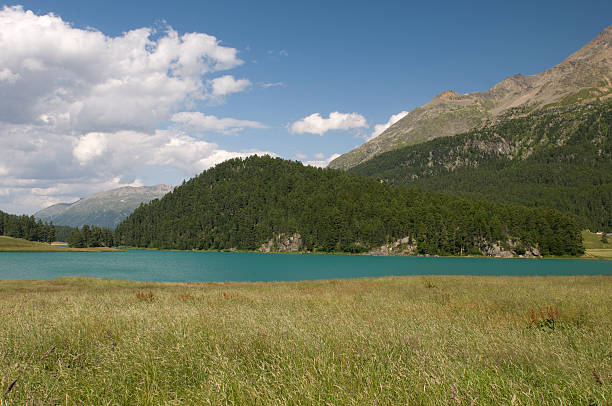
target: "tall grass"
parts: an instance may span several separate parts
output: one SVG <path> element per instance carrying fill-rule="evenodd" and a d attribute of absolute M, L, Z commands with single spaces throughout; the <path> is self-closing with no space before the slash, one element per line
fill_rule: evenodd
<path fill-rule="evenodd" d="M 67 277 L 50 281 L 0 281 L 0 404 L 153 404 L 382 405 L 491 405 L 495 404 L 538 405 L 605 405 L 612 400 L 612 279 L 608 277 L 438 277 L 434 276 L 279 283 L 223 283 L 177 284 L 143 283 Z"/>

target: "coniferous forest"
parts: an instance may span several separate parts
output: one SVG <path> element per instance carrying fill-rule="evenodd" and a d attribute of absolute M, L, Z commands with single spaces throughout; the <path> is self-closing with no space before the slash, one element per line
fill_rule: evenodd
<path fill-rule="evenodd" d="M 532 208 L 481 201 L 474 201 L 411 188 L 390 186 L 373 179 L 363 178 L 337 170 L 316 168 L 277 158 L 252 156 L 244 159 L 228 160 L 184 183 L 162 198 L 140 206 L 115 229 L 115 244 L 127 246 L 178 249 L 229 249 L 254 250 L 276 236 L 299 234 L 302 241 L 301 250 L 312 252 L 362 252 L 402 238 L 408 238 L 418 254 L 457 255 L 463 253 L 480 253 L 493 243 L 512 243 L 523 248 L 536 247 L 544 255 L 575 255 L 583 252 L 580 229 L 572 217 L 548 208 Z"/>
<path fill-rule="evenodd" d="M 56 240 L 56 230 L 53 223 L 44 223 L 40 220 L 37 221 L 34 216 L 20 215 L 22 216 L 13 215 L 0 211 L 0 235 L 40 242 L 52 242 Z"/>
<path fill-rule="evenodd" d="M 110 247 L 114 245 L 114 236 L 113 231 L 107 228 L 94 226 L 85 225 L 79 229 L 74 227 L 54 225 L 52 222 L 43 222 L 34 218 L 34 216 L 22 215 L 13 215 L 0 211 L 0 235 L 24 239 L 31 241 L 50 243 L 56 241 L 61 241 L 68 242 L 71 246 L 76 248 L 99 247 L 103 246 Z"/>
<path fill-rule="evenodd" d="M 428 191 L 438 191 L 462 197 L 537 207 L 549 207 L 571 214 L 582 228 L 612 231 L 612 142 L 610 130 L 612 126 L 612 101 L 530 112 L 525 109 L 514 109 L 498 121 L 467 133 L 438 139 L 384 153 L 349 170 L 356 175 L 372 177 L 394 185 L 408 185 Z"/>

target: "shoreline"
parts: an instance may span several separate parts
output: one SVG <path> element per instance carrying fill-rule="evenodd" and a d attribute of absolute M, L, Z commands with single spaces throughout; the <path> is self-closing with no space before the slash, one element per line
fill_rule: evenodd
<path fill-rule="evenodd" d="M 551 256 L 529 257 L 500 257 L 480 255 L 465 255 L 461 256 L 453 255 L 377 255 L 360 253 L 338 252 L 320 252 L 298 251 L 282 251 L 266 252 L 251 250 L 232 250 L 228 249 L 220 250 L 204 250 L 188 249 L 184 250 L 180 249 L 149 248 L 121 246 L 117 249 L 121 251 L 134 250 L 156 251 L 179 252 L 210 253 L 240 253 L 263 254 L 276 254 L 299 255 L 342 255 L 351 256 L 374 257 L 404 257 L 427 258 L 466 258 L 499 259 L 536 260 L 550 260 L 554 259 L 575 260 L 601 260 L 603 261 L 612 260 L 612 248 L 609 257 L 601 257 L 589 256 L 588 248 L 583 256 Z"/>

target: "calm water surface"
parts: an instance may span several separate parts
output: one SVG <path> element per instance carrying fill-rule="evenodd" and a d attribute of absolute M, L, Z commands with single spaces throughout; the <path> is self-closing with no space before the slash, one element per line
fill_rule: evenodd
<path fill-rule="evenodd" d="M 284 281 L 406 275 L 612 275 L 612 261 L 580 260 L 555 260 L 470 258 L 407 257 L 385 257 L 333 255 L 268 254 L 250 253 L 186 252 L 129 250 L 122 252 L 79 253 L 0 253 L 0 279 L 51 279 L 64 276 L 86 276 L 144 281 Z"/>

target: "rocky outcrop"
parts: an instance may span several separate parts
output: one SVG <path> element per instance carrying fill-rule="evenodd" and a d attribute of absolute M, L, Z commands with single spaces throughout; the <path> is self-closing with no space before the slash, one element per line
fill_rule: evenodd
<path fill-rule="evenodd" d="M 298 252 L 302 250 L 303 242 L 299 233 L 295 233 L 292 235 L 287 235 L 283 233 L 280 233 L 270 240 L 259 247 L 258 251 L 263 252 Z"/>
<path fill-rule="evenodd" d="M 480 243 L 480 251 L 482 255 L 491 257 L 502 258 L 520 257 L 523 258 L 533 258 L 540 257 L 541 253 L 537 247 L 525 247 L 521 242 L 509 240 L 503 242 L 499 241 L 494 243 L 488 242 L 484 240 Z M 364 254 L 364 255 L 387 256 L 404 256 L 417 255 L 417 244 L 409 237 L 405 237 L 388 244 L 382 245 Z"/>
<path fill-rule="evenodd" d="M 410 237 L 405 237 L 396 241 L 379 247 L 366 253 L 366 255 L 389 256 L 402 256 L 415 255 L 417 246 Z"/>
<path fill-rule="evenodd" d="M 509 258 L 513 257 L 532 258 L 540 257 L 541 253 L 537 247 L 526 247 L 521 243 L 516 241 L 508 240 L 509 241 L 492 243 L 484 242 L 481 246 L 482 255 L 500 258 Z"/>

